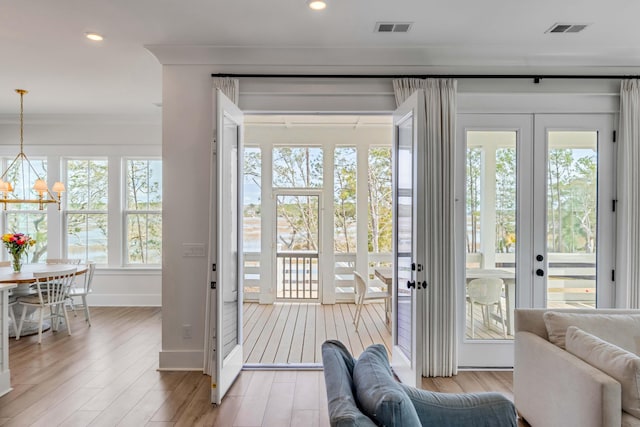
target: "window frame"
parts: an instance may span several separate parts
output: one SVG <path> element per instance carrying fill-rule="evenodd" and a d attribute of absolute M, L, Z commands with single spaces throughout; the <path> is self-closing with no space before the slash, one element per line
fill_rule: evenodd
<path fill-rule="evenodd" d="M 111 178 L 112 173 L 111 168 L 112 164 L 108 156 L 96 156 L 90 155 L 86 156 L 60 156 L 61 174 L 67 192 L 69 188 L 68 177 L 68 161 L 107 161 L 107 207 L 104 211 L 92 209 L 90 210 L 70 210 L 68 207 L 68 193 L 64 193 L 61 209 L 61 227 L 60 231 L 61 237 L 61 246 L 60 251 L 63 258 L 69 258 L 69 247 L 68 226 L 69 222 L 68 218 L 70 214 L 81 214 L 92 215 L 103 214 L 107 216 L 107 249 L 106 253 L 107 259 L 107 263 L 98 263 L 97 266 L 108 266 L 112 265 L 110 242 L 112 233 L 111 220 L 112 201 L 111 194 L 112 185 Z M 86 259 L 87 254 L 85 251 L 85 257 L 81 259 Z"/>
<path fill-rule="evenodd" d="M 146 267 L 151 268 L 155 267 L 160 268 L 162 264 L 162 242 L 160 247 L 161 254 L 159 263 L 133 263 L 129 262 L 129 256 L 127 240 L 128 240 L 128 218 L 130 214 L 139 215 L 147 215 L 151 214 L 160 216 L 160 223 L 162 224 L 162 212 L 163 198 L 162 183 L 163 174 L 162 170 L 163 166 L 161 156 L 122 156 L 121 161 L 120 184 L 120 199 L 122 208 L 121 211 L 121 249 L 120 253 L 121 257 L 121 266 L 131 268 L 142 268 Z M 161 163 L 160 190 L 160 210 L 133 210 L 128 208 L 127 203 L 128 190 L 127 173 L 128 161 L 158 161 Z"/>

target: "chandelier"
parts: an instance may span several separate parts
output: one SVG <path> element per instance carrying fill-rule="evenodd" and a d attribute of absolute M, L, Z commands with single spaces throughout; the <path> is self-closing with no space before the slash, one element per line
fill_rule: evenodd
<path fill-rule="evenodd" d="M 65 191 L 64 183 L 58 182 L 53 184 L 52 191 L 58 194 L 56 198 L 49 189 L 46 182 L 39 174 L 28 159 L 23 150 L 23 97 L 29 91 L 22 89 L 15 90 L 20 96 L 20 152 L 0 176 L 0 201 L 6 211 L 8 203 L 33 203 L 39 205 L 39 210 L 43 210 L 44 204 L 53 203 L 57 203 L 59 211 L 61 203 L 61 193 Z M 20 173 L 23 180 L 26 180 L 29 170 L 37 177 L 32 188 L 38 194 L 37 198 L 28 198 L 26 192 L 26 186 L 22 184 L 22 197 L 14 193 L 13 185 L 8 180 L 10 172 L 15 170 Z"/>

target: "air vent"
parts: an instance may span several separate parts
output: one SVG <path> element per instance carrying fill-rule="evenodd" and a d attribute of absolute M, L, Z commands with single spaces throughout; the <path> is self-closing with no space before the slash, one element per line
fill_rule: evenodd
<path fill-rule="evenodd" d="M 413 24 L 412 22 L 377 22 L 375 26 L 374 32 L 379 33 L 407 33 L 411 28 Z"/>
<path fill-rule="evenodd" d="M 590 24 L 577 24 L 555 23 L 552 27 L 548 29 L 545 33 L 577 33 L 582 31 Z"/>

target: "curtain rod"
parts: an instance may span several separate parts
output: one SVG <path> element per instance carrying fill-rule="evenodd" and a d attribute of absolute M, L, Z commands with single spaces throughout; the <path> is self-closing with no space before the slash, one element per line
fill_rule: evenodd
<path fill-rule="evenodd" d="M 405 78 L 415 78 L 419 79 L 434 78 L 448 78 L 463 79 L 467 78 L 484 79 L 532 79 L 534 83 L 538 83 L 543 79 L 639 79 L 640 75 L 556 75 L 534 74 L 440 74 L 410 75 L 360 74 L 262 74 L 212 73 L 211 77 L 251 78 L 354 78 L 362 79 L 371 78 L 390 78 L 394 79 Z"/>

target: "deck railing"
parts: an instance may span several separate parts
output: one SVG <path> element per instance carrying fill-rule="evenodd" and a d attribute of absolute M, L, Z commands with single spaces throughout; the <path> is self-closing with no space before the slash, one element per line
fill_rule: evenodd
<path fill-rule="evenodd" d="M 276 299 L 318 299 L 318 253 L 306 252 L 280 252 L 276 254 L 277 267 Z"/>

